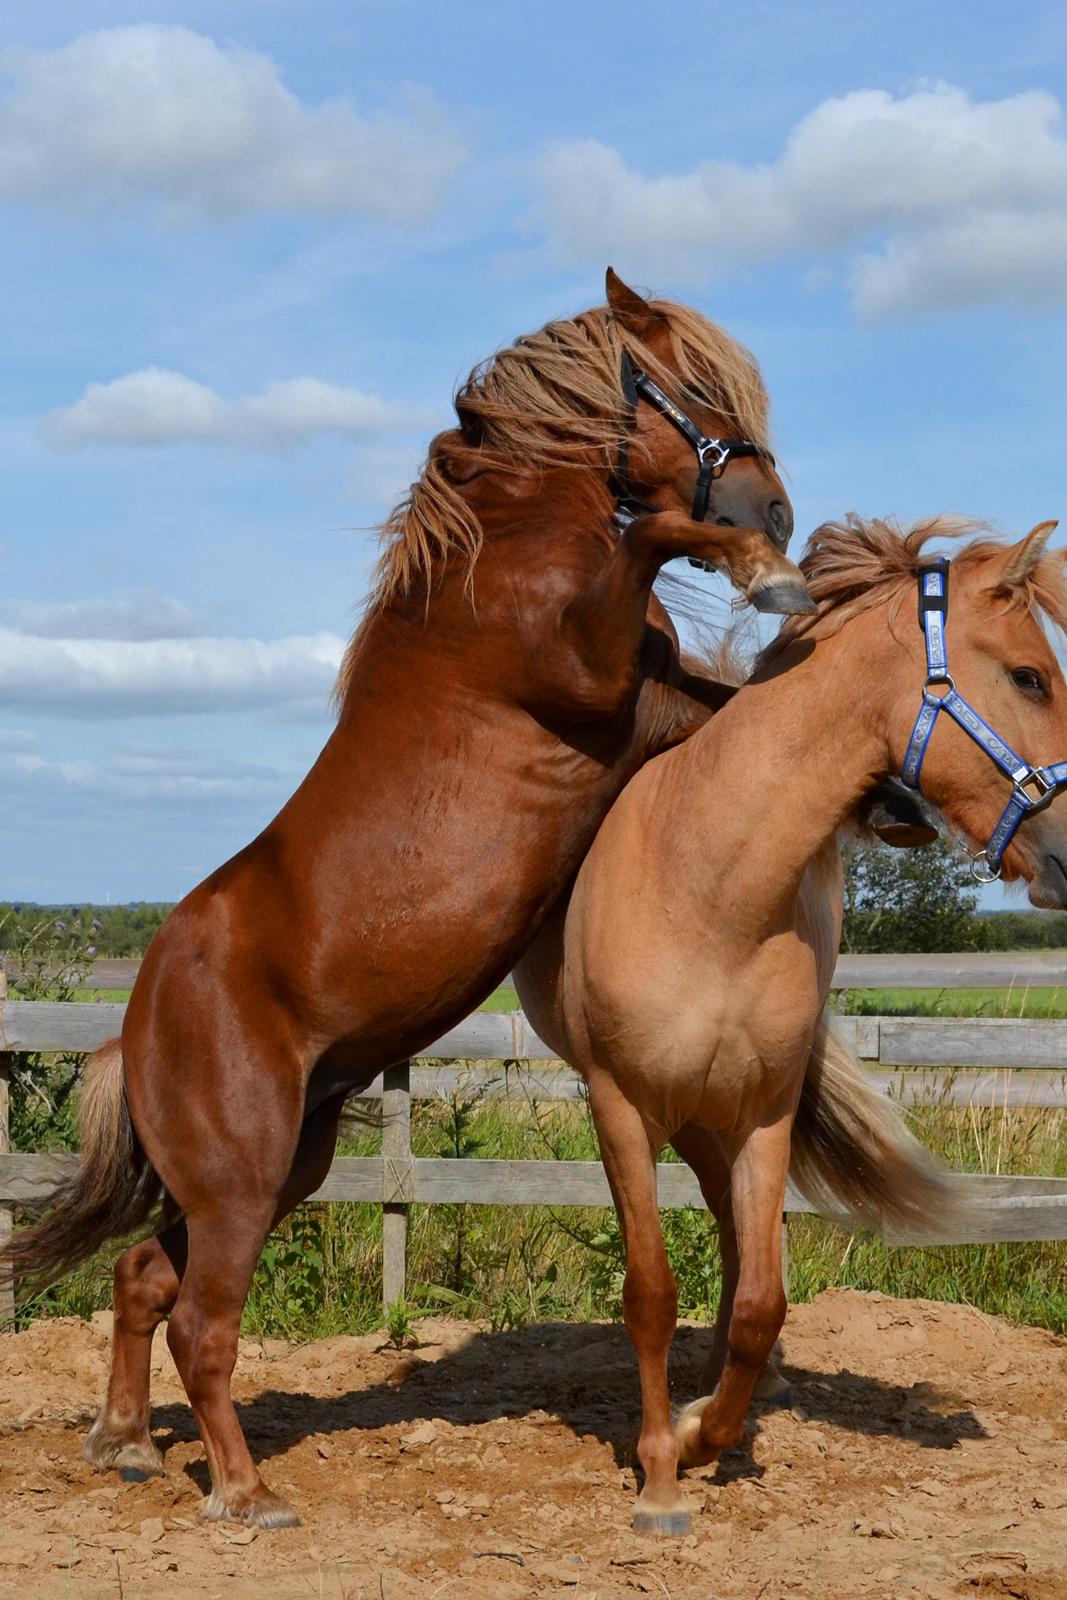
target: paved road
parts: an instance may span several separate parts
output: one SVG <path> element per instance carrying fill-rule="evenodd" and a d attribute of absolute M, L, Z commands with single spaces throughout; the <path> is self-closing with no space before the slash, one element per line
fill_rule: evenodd
<path fill-rule="evenodd" d="M 904 955 L 848 955 L 840 957 L 835 976 L 836 989 L 856 988 L 1035 987 L 1067 987 L 1067 950 L 1050 951 Z M 101 959 L 93 965 L 90 982 L 96 988 L 120 990 L 132 987 L 140 962 L 133 959 Z"/>

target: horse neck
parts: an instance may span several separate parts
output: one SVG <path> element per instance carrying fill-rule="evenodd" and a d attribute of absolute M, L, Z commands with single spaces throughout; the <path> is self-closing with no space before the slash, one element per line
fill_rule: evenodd
<path fill-rule="evenodd" d="M 889 763 L 889 723 L 894 703 L 904 691 L 904 674 L 912 664 L 892 649 L 888 629 L 873 616 L 859 617 L 805 655 L 803 645 L 791 647 L 770 672 L 745 686 L 682 751 L 690 758 L 689 781 L 696 786 L 706 817 L 706 828 L 684 830 L 696 843 L 717 915 L 730 915 L 766 929 L 796 898 L 805 869 L 830 841 Z M 691 788 L 677 803 L 688 810 L 696 796 Z"/>

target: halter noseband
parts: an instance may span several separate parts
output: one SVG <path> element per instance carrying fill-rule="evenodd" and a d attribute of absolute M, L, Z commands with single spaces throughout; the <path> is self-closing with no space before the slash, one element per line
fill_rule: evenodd
<path fill-rule="evenodd" d="M 677 428 L 694 448 L 698 461 L 698 473 L 691 510 L 692 520 L 703 521 L 707 517 L 712 483 L 735 457 L 758 456 L 774 463 L 774 457 L 768 451 L 751 441 L 708 437 L 668 396 L 644 371 L 634 365 L 625 349 L 621 358 L 621 380 L 623 392 L 633 413 L 642 397 Z M 658 512 L 661 508 L 635 494 L 630 486 L 628 472 L 628 440 L 625 435 L 620 445 L 618 466 L 614 475 L 618 493 L 618 505 L 615 515 L 616 524 L 623 529 L 637 517 Z M 704 562 L 694 561 L 694 565 L 703 566 Z"/>
<path fill-rule="evenodd" d="M 927 672 L 920 708 L 905 755 L 901 775 L 905 784 L 919 792 L 922 763 L 940 711 L 945 710 L 1013 783 L 1012 793 L 985 849 L 972 856 L 971 873 L 979 883 L 990 883 L 999 879 L 1003 855 L 1024 818 L 1045 809 L 1067 784 L 1067 760 L 1045 767 L 1033 767 L 1019 758 L 959 693 L 948 670 L 945 631 L 948 609 L 949 559 L 942 557 L 919 568 L 919 621 L 925 637 Z"/>

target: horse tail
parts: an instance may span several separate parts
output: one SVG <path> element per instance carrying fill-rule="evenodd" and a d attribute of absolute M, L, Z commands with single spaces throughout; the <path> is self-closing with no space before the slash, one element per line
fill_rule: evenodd
<path fill-rule="evenodd" d="M 31 1279 L 35 1287 L 44 1287 L 95 1253 L 111 1238 L 141 1229 L 165 1197 L 162 1182 L 151 1166 L 134 1131 L 125 1092 L 121 1041 L 116 1039 L 101 1046 L 90 1058 L 85 1071 L 79 1107 L 80 1155 L 76 1166 L 41 1205 L 42 1216 L 28 1227 L 16 1230 L 0 1264 L 0 1273 L 8 1280 L 17 1275 Z"/>
<path fill-rule="evenodd" d="M 923 1234 L 935 1219 L 943 1225 L 947 1210 L 955 1210 L 951 1181 L 908 1130 L 900 1110 L 871 1084 L 866 1073 L 824 1014 L 812 1046 L 793 1130 L 790 1175 L 797 1187 L 821 1211 L 840 1214 L 843 1209 L 862 1224 L 879 1230 L 888 1221 L 895 1232 Z"/>

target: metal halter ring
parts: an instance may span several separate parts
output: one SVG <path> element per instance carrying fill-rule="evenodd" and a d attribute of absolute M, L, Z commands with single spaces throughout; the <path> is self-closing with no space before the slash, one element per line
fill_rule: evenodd
<path fill-rule="evenodd" d="M 923 696 L 927 703 L 940 706 L 949 695 L 956 693 L 956 686 L 953 678 L 948 672 L 929 674 L 925 680 L 923 687 Z M 944 688 L 945 695 L 939 695 L 932 692 L 935 687 Z"/>
<path fill-rule="evenodd" d="M 991 884 L 999 880 L 1001 876 L 1001 869 L 999 865 L 994 867 L 989 862 L 987 850 L 983 850 L 971 856 L 970 863 L 970 870 L 973 878 L 980 884 L 986 885 Z"/>

